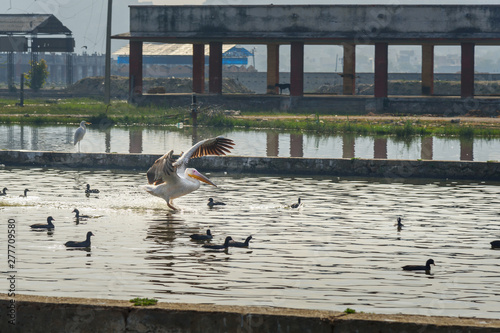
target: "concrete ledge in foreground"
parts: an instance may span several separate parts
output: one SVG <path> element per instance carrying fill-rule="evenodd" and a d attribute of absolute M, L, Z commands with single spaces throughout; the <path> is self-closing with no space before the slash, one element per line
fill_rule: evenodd
<path fill-rule="evenodd" d="M 347 314 L 337 312 L 266 307 L 224 306 L 201 304 L 169 303 L 159 303 L 154 306 L 136 307 L 127 301 L 18 295 L 10 299 L 7 294 L 0 294 L 0 332 L 158 332 L 287 332 L 342 333 L 359 332 L 410 333 L 414 332 L 459 333 L 464 332 L 491 333 L 500 331 L 500 320 L 467 318 L 439 317 L 408 315 Z M 15 316 L 16 326 L 9 323 L 9 315 Z"/>
<path fill-rule="evenodd" d="M 362 177 L 393 178 L 428 178 L 441 179 L 500 180 L 500 162 L 446 161 L 420 160 L 410 160 L 323 158 L 297 158 L 225 156 L 219 157 L 209 156 L 192 160 L 189 166 L 197 168 L 203 172 L 221 172 L 226 171 L 230 174 L 249 173 L 263 174 L 349 176 Z M 138 154 L 82 153 L 50 152 L 42 151 L 11 151 L 5 150 L 0 152 L 0 164 L 7 166 L 30 166 L 35 167 L 133 169 L 144 172 L 162 155 Z"/>

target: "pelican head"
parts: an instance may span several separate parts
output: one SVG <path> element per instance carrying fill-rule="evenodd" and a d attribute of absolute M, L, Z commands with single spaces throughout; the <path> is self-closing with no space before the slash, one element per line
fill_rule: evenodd
<path fill-rule="evenodd" d="M 81 121 L 80 125 L 81 127 L 85 127 L 85 125 L 89 125 L 92 123 L 85 121 Z"/>
<path fill-rule="evenodd" d="M 187 168 L 186 170 L 186 174 L 191 177 L 210 185 L 217 187 L 216 185 L 205 176 L 193 168 Z"/>

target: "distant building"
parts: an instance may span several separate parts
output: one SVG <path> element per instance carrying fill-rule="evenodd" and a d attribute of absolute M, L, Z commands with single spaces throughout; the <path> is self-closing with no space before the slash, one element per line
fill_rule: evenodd
<path fill-rule="evenodd" d="M 164 77 L 171 76 L 190 76 L 192 72 L 193 54 L 193 48 L 191 44 L 143 43 L 143 58 L 144 76 Z M 232 44 L 223 44 L 223 58 L 222 60 L 225 71 L 233 71 L 240 72 L 255 71 L 254 67 L 249 64 L 249 57 L 254 57 L 253 53 L 242 47 Z M 129 57 L 129 45 L 121 48 L 112 54 L 117 58 L 117 65 L 123 72 L 128 71 Z M 209 58 L 209 45 L 205 45 L 205 65 L 208 70 Z"/>
<path fill-rule="evenodd" d="M 72 72 L 72 56 L 75 42 L 71 31 L 58 20 L 53 14 L 0 14 L 0 58 L 2 62 L 7 64 L 6 68 L 0 68 L 0 75 L 9 86 L 13 86 L 15 81 L 21 74 L 29 71 L 32 64 L 40 60 L 41 55 L 50 54 L 49 57 L 54 58 L 53 54 L 59 54 L 61 59 L 56 60 L 58 64 L 56 68 L 49 63 L 49 72 L 57 73 L 57 78 L 53 77 L 49 77 L 48 81 L 54 80 L 65 81 L 69 84 L 73 81 Z"/>

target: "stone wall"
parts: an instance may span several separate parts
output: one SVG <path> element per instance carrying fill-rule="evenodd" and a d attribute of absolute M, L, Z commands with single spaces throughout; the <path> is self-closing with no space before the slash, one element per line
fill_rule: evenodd
<path fill-rule="evenodd" d="M 342 176 L 388 178 L 424 178 L 447 179 L 500 180 L 500 162 L 448 161 L 418 160 L 359 159 L 331 158 L 300 158 L 224 156 L 220 157 L 209 156 L 192 160 L 189 165 L 204 171 L 222 172 L 226 171 L 230 174 L 250 173 L 261 174 L 284 174 L 307 175 Z M 22 165 L 26 166 L 68 168 L 136 169 L 145 172 L 161 155 L 137 154 L 75 153 L 30 151 L 0 151 L 0 163 L 6 166 Z"/>
<path fill-rule="evenodd" d="M 244 332 L 301 332 L 327 333 L 376 332 L 392 333 L 407 332 L 463 333 L 461 332 L 488 333 L 500 332 L 500 320 L 467 318 L 437 317 L 406 315 L 348 314 L 338 312 L 268 307 L 224 306 L 205 304 L 159 303 L 155 306 L 137 307 L 126 301 L 99 299 L 88 299 L 19 295 L 10 298 L 5 294 L 0 294 L 0 332 L 105 332 Z M 15 325 L 8 322 L 15 319 Z"/>

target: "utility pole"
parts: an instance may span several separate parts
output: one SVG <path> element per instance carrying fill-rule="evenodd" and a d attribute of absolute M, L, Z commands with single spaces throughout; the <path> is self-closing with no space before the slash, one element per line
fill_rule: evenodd
<path fill-rule="evenodd" d="M 111 60 L 111 32 L 112 10 L 112 0 L 108 0 L 107 19 L 106 43 L 105 73 L 104 92 L 105 95 L 104 98 L 104 103 L 109 106 L 110 102 L 110 82 Z"/>

